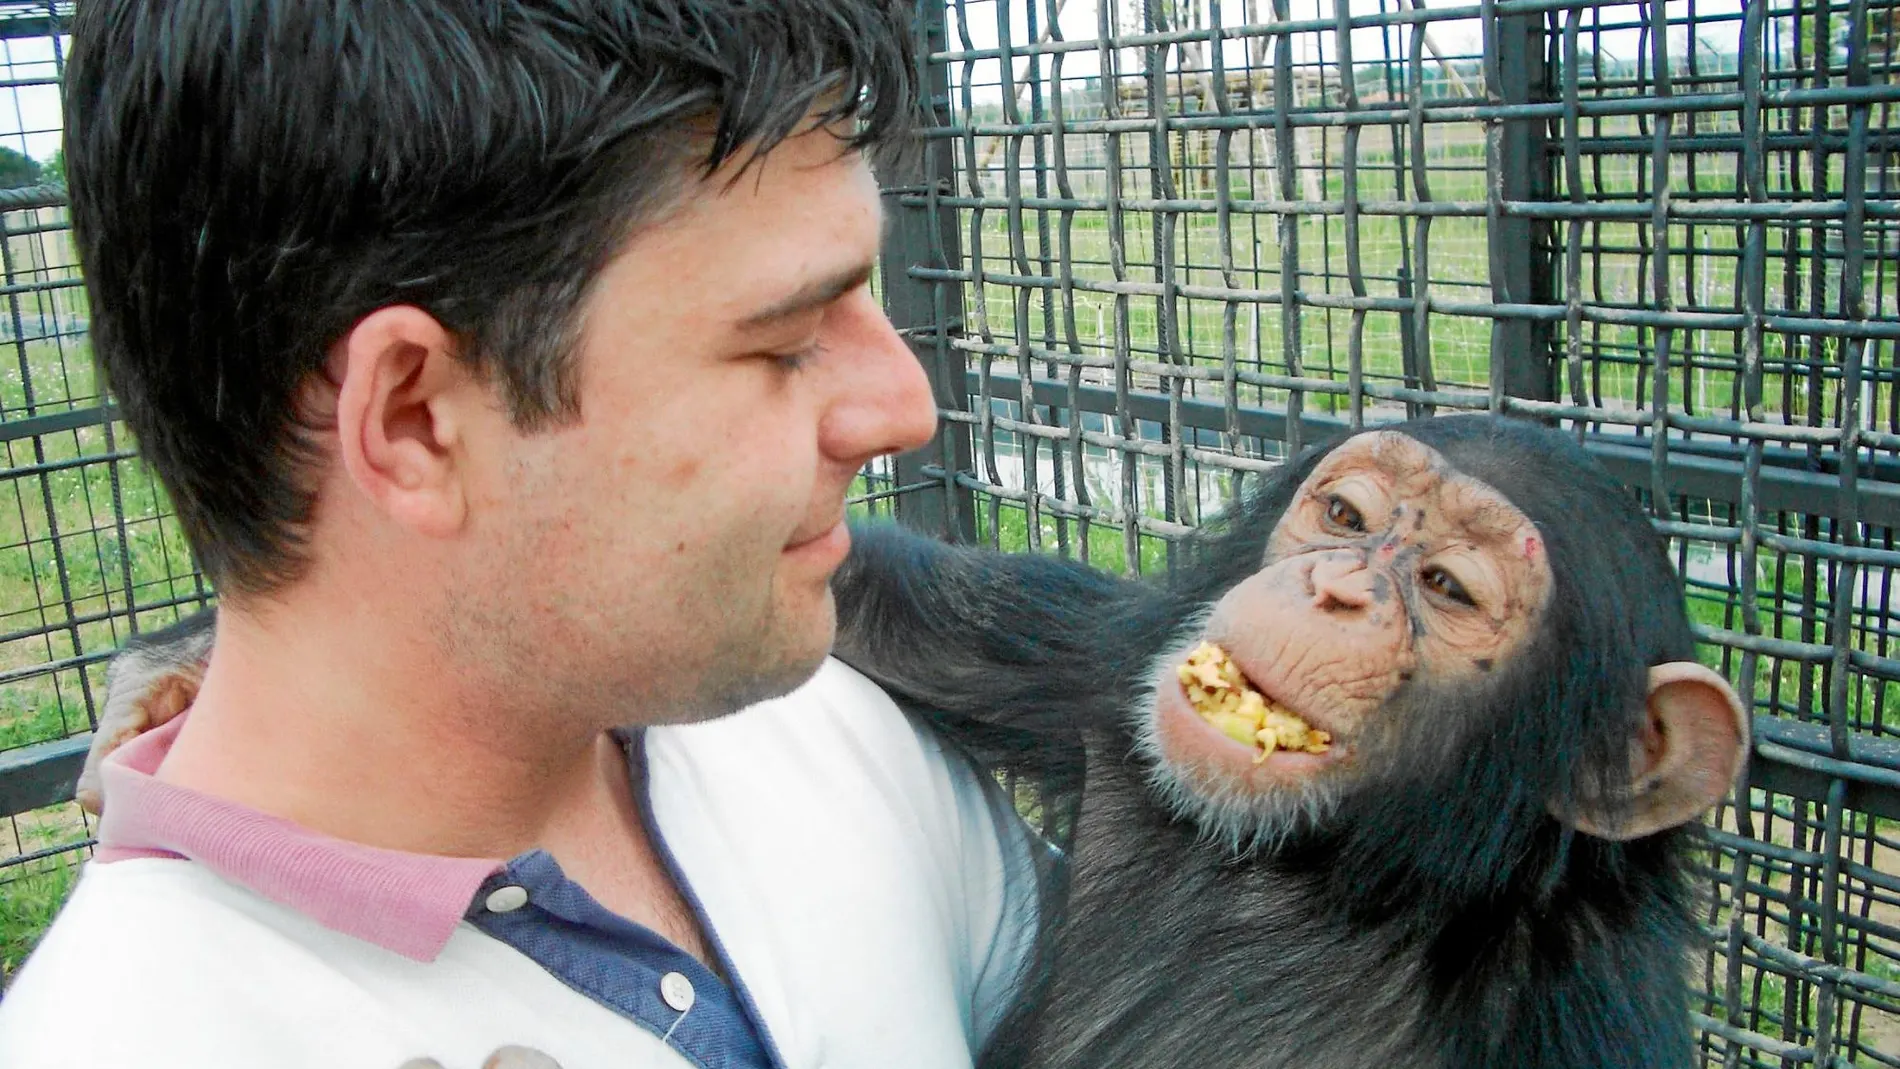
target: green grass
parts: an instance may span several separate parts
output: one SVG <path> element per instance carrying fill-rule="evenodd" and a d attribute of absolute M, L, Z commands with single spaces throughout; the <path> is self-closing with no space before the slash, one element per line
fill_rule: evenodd
<path fill-rule="evenodd" d="M 0 884 L 0 987 L 6 986 L 34 948 L 76 884 L 78 877 L 78 866 L 67 862 L 58 862 L 40 870 L 20 875 Z"/>
<path fill-rule="evenodd" d="M 1172 307 L 1178 325 L 1164 352 L 1157 354 L 1164 310 L 1159 297 L 1126 296 L 1127 328 L 1117 328 L 1118 297 L 1078 290 L 1067 303 L 1059 292 L 1027 291 L 1027 309 L 1017 307 L 1024 290 L 988 282 L 972 332 L 1007 345 L 1025 333 L 1039 346 L 1063 351 L 1071 318 L 1087 355 L 1111 358 L 1118 344 L 1140 359 L 1219 369 L 1232 350 L 1240 368 L 1283 373 L 1294 370 L 1284 357 L 1279 305 L 1239 303 L 1230 328 L 1224 301 L 1180 299 Z M 1578 382 L 1560 383 L 1565 398 L 1578 389 L 1592 403 L 1617 408 L 1649 403 L 1654 386 L 1645 363 L 1658 345 L 1657 332 L 1642 327 L 1585 324 L 1579 333 L 1587 354 L 1607 355 Z M 1694 412 L 1726 412 L 1739 401 L 1739 348 L 1731 332 L 1677 330 L 1671 340 L 1673 374 L 1667 384 L 1671 406 Z M 1472 302 L 1489 299 L 1488 262 L 1481 219 L 1440 219 L 1430 232 L 1432 291 L 1438 297 Z M 1470 315 L 1429 315 L 1428 352 L 1440 388 L 1485 391 L 1489 380 L 1491 321 Z M 1693 279 L 1673 286 L 1678 309 L 1735 313 L 1735 232 L 1700 227 L 1694 236 L 1702 249 Z M 1298 316 L 1300 373 L 1346 382 L 1351 312 L 1307 307 Z M 1342 221 L 1307 218 L 1298 225 L 1302 292 L 1348 296 Z M 1174 280 L 1184 286 L 1222 287 L 1226 281 L 1215 256 L 1220 232 L 1211 215 L 1186 216 L 1175 225 Z M 1366 289 L 1372 296 L 1401 297 L 1393 277 L 1400 264 L 1399 220 L 1362 219 L 1361 250 Z M 1605 254 L 1586 281 L 1585 302 L 1624 306 L 1650 303 L 1636 254 Z M 1400 380 L 1403 322 L 1397 312 L 1367 312 L 1360 328 L 1364 375 L 1376 380 Z M 1111 235 L 1099 216 L 1078 216 L 1070 232 L 1067 268 L 1077 280 L 1111 282 L 1115 273 L 1108 264 Z M 1234 275 L 1239 288 L 1280 292 L 1280 257 L 1277 231 L 1269 226 Z M 1131 212 L 1122 233 L 1128 247 L 1125 279 L 1153 283 L 1152 218 Z M 1019 270 L 1008 258 L 1008 213 L 984 212 L 985 254 L 994 273 Z M 1835 418 L 1839 389 L 1830 387 L 1813 399 L 1804 389 L 1793 392 L 1784 406 L 1789 417 L 1801 421 L 1818 400 L 1825 418 Z M 1636 246 L 1634 224 L 1604 226 L 1603 243 Z M 1039 274 L 1044 268 L 1032 217 L 1024 220 L 1030 265 Z M 1247 387 L 1249 404 L 1284 406 L 1284 392 Z M 1784 350 L 1781 337 L 1768 336 L 1765 356 L 1769 363 L 1807 355 Z M 1060 220 L 1054 220 L 1048 267 L 1061 273 Z M 1339 395 L 1316 395 L 1308 404 L 1336 411 L 1347 403 Z M 1190 393 L 1214 396 L 1218 384 L 1189 384 Z M 1780 292 L 1779 260 L 1767 280 L 1770 294 Z M 1824 355 L 1838 361 L 1838 349 L 1830 346 Z M 1563 352 L 1561 323 L 1553 328 Z M 1780 402 L 1770 389 L 1769 406 Z"/>
<path fill-rule="evenodd" d="M 54 469 L 6 481 L 0 505 L 0 671 L 14 670 L 114 648 L 124 639 L 129 591 L 141 606 L 191 596 L 198 591 L 185 541 L 160 487 L 140 462 L 110 458 L 130 450 L 129 435 L 122 426 L 93 426 L 6 443 L 7 468 Z M 29 375 L 38 416 L 97 404 L 92 360 L 85 345 L 68 341 L 0 347 L 0 405 L 20 419 Z M 70 669 L 0 685 L 0 748 L 58 738 L 86 728 L 85 693 L 104 682 L 96 667 Z M 141 614 L 141 624 L 158 625 L 174 615 L 167 609 Z"/>
<path fill-rule="evenodd" d="M 1066 533 L 1069 555 L 1116 574 L 1150 575 L 1165 571 L 1170 542 L 1165 538 L 1138 531 L 1131 538 L 1121 525 L 1099 522 L 1085 524 L 1044 514 L 1040 517 L 1039 544 L 1031 544 L 1028 511 L 1020 506 L 999 503 L 995 510 L 978 508 L 977 527 L 980 540 L 1012 553 L 1036 549 L 1059 553 Z"/>
<path fill-rule="evenodd" d="M 1232 336 L 1225 327 L 1226 301 L 1179 299 L 1167 310 L 1158 297 L 1019 289 L 991 282 L 964 294 L 971 333 L 1007 345 L 1027 336 L 1034 345 L 1065 351 L 1070 321 L 1087 355 L 1108 358 L 1120 347 L 1153 362 L 1164 311 L 1180 318 L 1164 357 L 1190 365 L 1217 368 L 1233 350 L 1242 369 L 1288 372 L 1278 305 L 1241 302 Z M 1225 243 L 1213 207 L 1212 147 L 1178 133 L 1171 147 L 1177 195 L 1203 200 L 1206 209 L 1169 216 L 1173 231 L 1166 255 L 1178 284 L 1222 287 L 1221 248 L 1232 248 L 1236 287 L 1279 293 L 1282 241 L 1276 218 L 1234 214 Z M 988 273 L 1065 274 L 1092 282 L 1112 281 L 1110 218 L 1100 210 L 1046 211 L 990 208 L 962 236 L 966 257 L 980 252 Z M 1585 322 L 1579 334 L 1586 360 L 1585 376 L 1573 383 L 1561 368 L 1560 395 L 1615 408 L 1652 404 L 1656 330 Z M 1669 300 L 1677 310 L 1738 313 L 1738 252 L 1744 232 L 1732 225 L 1677 224 L 1670 226 Z M 1682 411 L 1726 412 L 1742 402 L 1738 336 L 1734 332 L 1680 329 L 1672 332 L 1668 404 Z M 1577 285 L 1586 304 L 1654 306 L 1645 224 L 1610 222 L 1579 224 L 1586 263 Z M 1430 222 L 1428 275 L 1439 299 L 1488 300 L 1491 285 L 1485 219 L 1441 217 Z M 1485 389 L 1489 380 L 1490 320 L 1437 312 L 1428 317 L 1429 357 L 1441 388 Z M 1775 382 L 1784 361 L 1809 359 L 1810 353 L 1771 333 L 1764 337 L 1765 415 L 1805 422 L 1813 409 L 1826 422 L 1839 416 L 1838 342 L 1824 342 L 1821 356 L 1836 367 L 1782 396 Z M 1482 134 L 1476 126 L 1437 126 L 1427 158 L 1432 199 L 1482 204 L 1485 199 Z M 1348 295 L 1344 219 L 1306 216 L 1295 224 L 1301 292 Z M 1362 274 L 1369 295 L 1400 297 L 1395 274 L 1417 250 L 1417 221 L 1365 215 L 1358 224 Z M 1298 315 L 1300 371 L 1344 383 L 1351 312 L 1304 307 Z M 1790 290 L 1799 309 L 1809 300 L 1811 256 L 1782 257 L 1782 243 L 1809 240 L 1807 228 L 1769 228 L 1763 281 L 1770 313 Z M 1704 153 L 1674 158 L 1671 182 L 1677 198 L 1734 196 L 1733 159 Z M 1118 230 L 1127 280 L 1155 283 L 1157 219 L 1151 212 L 1125 210 Z M 1364 374 L 1375 380 L 1400 378 L 1400 316 L 1372 311 L 1363 321 Z M 1631 198 L 1647 185 L 1647 159 L 1612 158 L 1586 165 L 1584 199 Z M 1368 131 L 1360 150 L 1360 197 L 1395 199 L 1384 131 Z M 1244 136 L 1235 136 L 1231 195 L 1244 200 L 1278 197 L 1277 177 L 1271 169 L 1244 170 Z M 1863 280 L 1867 295 L 1887 295 L 1873 313 L 1891 316 L 1900 270 L 1891 257 L 1870 256 Z M 1344 137 L 1330 131 L 1325 142 L 1326 174 L 1298 197 L 1342 198 Z M 1147 137 L 1124 136 L 1124 197 L 1156 196 L 1145 180 Z M 1562 252 L 1572 224 L 1555 223 L 1547 234 L 1558 250 L 1556 297 L 1566 292 Z M 1085 199 L 1106 195 L 1100 173 L 1078 169 L 1074 192 Z M 1284 407 L 1285 392 L 1246 388 L 1245 403 Z M 1606 136 L 1637 133 L 1633 120 L 1609 120 L 1596 132 Z M 1346 401 L 1333 395 L 1312 395 L 1308 407 L 1338 412 Z M 985 193 L 998 197 L 1009 187 L 999 170 L 985 176 Z M 1838 274 L 1826 282 L 1826 315 L 1838 305 Z M 1217 384 L 1189 384 L 1190 393 L 1217 396 Z M 1021 227 L 1022 249 L 1011 247 L 1012 220 Z M 1871 399 L 1870 411 L 1886 404 L 1882 385 Z M 1552 326 L 1562 354 L 1564 325 Z M 1100 142 L 1088 154 L 1100 166 Z"/>
<path fill-rule="evenodd" d="M 25 687 L 15 684 L 0 692 L 0 750 L 61 738 L 70 733 L 66 730 L 68 722 L 59 703 L 41 701 Z"/>
<path fill-rule="evenodd" d="M 105 459 L 130 448 L 129 437 L 122 426 L 88 427 L 5 443 L 4 465 L 11 471 L 45 469 L 0 483 L 0 672 L 23 670 L 115 648 L 127 634 L 125 616 L 129 588 L 141 606 L 193 595 L 198 588 L 191 575 L 190 555 L 161 488 L 137 461 Z M 0 420 L 9 421 L 92 407 L 100 402 L 91 354 L 83 342 L 64 339 L 20 345 L 0 342 Z M 69 667 L 0 684 L 0 750 L 57 739 L 88 729 L 86 690 L 97 700 L 103 688 L 102 665 Z M 16 970 L 74 884 L 75 856 L 60 856 L 0 870 L 0 979 Z M 0 857 L 80 842 L 89 832 L 71 804 L 13 818 L 14 842 L 0 848 Z M 171 608 L 141 611 L 141 624 L 156 627 L 176 615 Z"/>

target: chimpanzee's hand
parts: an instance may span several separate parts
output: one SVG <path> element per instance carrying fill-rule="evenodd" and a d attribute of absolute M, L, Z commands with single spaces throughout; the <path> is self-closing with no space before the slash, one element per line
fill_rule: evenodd
<path fill-rule="evenodd" d="M 481 1069 L 562 1069 L 556 1061 L 544 1053 L 528 1048 L 510 1045 L 502 1047 L 493 1052 L 483 1064 Z M 445 1069 L 435 1059 L 423 1058 L 407 1061 L 398 1069 Z"/>
<path fill-rule="evenodd" d="M 215 610 L 208 610 L 162 630 L 134 638 L 109 662 L 104 706 L 77 785 L 76 797 L 81 807 L 96 815 L 102 813 L 103 799 L 100 790 L 100 766 L 104 758 L 127 741 L 174 718 L 195 700 L 214 636 Z"/>

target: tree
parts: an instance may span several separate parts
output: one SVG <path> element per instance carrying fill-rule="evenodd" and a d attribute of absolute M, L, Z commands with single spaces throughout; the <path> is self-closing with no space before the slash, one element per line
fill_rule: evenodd
<path fill-rule="evenodd" d="M 40 174 L 40 180 L 47 183 L 66 184 L 64 152 L 62 147 L 56 151 L 42 166 Z"/>
<path fill-rule="evenodd" d="M 0 189 L 16 188 L 35 185 L 39 183 L 41 176 L 41 165 L 22 153 L 10 148 L 0 147 Z"/>

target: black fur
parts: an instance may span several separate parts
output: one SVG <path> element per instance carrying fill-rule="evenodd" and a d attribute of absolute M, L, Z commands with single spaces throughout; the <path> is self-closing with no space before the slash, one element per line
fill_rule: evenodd
<path fill-rule="evenodd" d="M 1476 694 L 1400 696 L 1389 740 L 1421 756 L 1350 796 L 1324 828 L 1274 851 L 1231 857 L 1157 805 L 1131 743 L 1131 717 L 1156 656 L 1181 636 L 1185 621 L 1259 567 L 1274 524 L 1326 448 L 1299 457 L 1196 543 L 1173 586 L 1112 578 L 1067 561 L 946 546 L 889 528 L 865 529 L 838 580 L 840 655 L 930 717 L 990 767 L 1042 776 L 1050 805 L 1083 774 L 1066 900 L 1053 900 L 1031 999 L 984 1056 L 989 1067 L 1442 1067 L 1446 1069 L 1644 1069 L 1687 1065 L 1691 1054 L 1684 969 L 1693 929 L 1680 862 L 1684 830 L 1619 844 L 1575 833 L 1547 812 L 1624 774 L 1650 665 L 1694 657 L 1680 587 L 1653 531 L 1625 493 L 1569 439 L 1538 426 L 1489 417 L 1449 417 L 1399 427 L 1505 494 L 1540 526 L 1555 579 L 1551 613 L 1527 649 L 1489 671 Z"/>

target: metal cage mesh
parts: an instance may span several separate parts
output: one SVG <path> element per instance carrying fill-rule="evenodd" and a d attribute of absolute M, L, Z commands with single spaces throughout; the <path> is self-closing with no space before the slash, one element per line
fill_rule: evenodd
<path fill-rule="evenodd" d="M 1900 1065 L 1900 705 L 1894 528 L 1900 525 L 1900 408 L 1894 342 L 1900 335 L 1900 88 L 1893 77 L 1900 7 L 1697 0 L 1617 5 L 1531 0 L 1453 6 L 1417 0 L 919 0 L 937 123 L 920 154 L 883 175 L 892 222 L 879 291 L 934 376 L 945 427 L 930 450 L 866 470 L 858 507 L 1006 548 L 1071 554 L 1117 570 L 1165 571 L 1176 541 L 1300 445 L 1350 427 L 1438 411 L 1486 409 L 1562 421 L 1652 509 L 1687 583 L 1706 658 L 1735 680 L 1763 718 L 1750 786 L 1711 820 L 1699 1022 L 1708 1065 Z M 56 183 L 0 190 L 0 427 L 13 501 L 0 549 L 0 808 L 12 841 L 0 846 L 0 908 L 22 901 L 91 838 L 70 797 L 70 773 L 96 711 L 102 659 L 136 628 L 159 625 L 208 597 L 167 507 L 93 380 L 81 291 Z M 43 94 L 55 95 L 70 1 L 0 2 L 0 107 L 16 117 L 2 144 L 44 157 Z"/>
<path fill-rule="evenodd" d="M 1067 553 L 1118 570 L 1167 570 L 1174 543 L 1300 445 L 1351 427 L 1465 408 L 1558 421 L 1649 506 L 1686 582 L 1704 656 L 1753 697 L 1761 726 L 1749 787 L 1714 816 L 1699 870 L 1708 901 L 1697 1020 L 1707 1065 L 1900 1065 L 1900 704 L 1895 528 L 1900 419 L 1894 340 L 1900 337 L 1900 55 L 1900 8 L 1886 4 L 1493 2 L 1464 6 L 1391 0 L 923 0 L 937 123 L 917 160 L 887 181 L 894 221 L 884 280 L 887 305 L 933 373 L 946 422 L 934 448 L 899 465 L 897 482 L 937 481 L 894 502 L 907 521 L 1011 549 Z"/>
<path fill-rule="evenodd" d="M 91 843 L 92 827 L 71 799 L 71 781 L 102 695 L 103 661 L 137 626 L 166 623 L 183 601 L 198 602 L 207 595 L 159 487 L 136 460 L 127 432 L 97 383 L 87 336 L 87 303 L 65 213 L 59 118 L 60 84 L 73 0 L 0 0 L 0 445 L 4 445 L 0 516 L 0 982 L 18 965 L 27 942 L 57 907 L 73 877 L 72 863 Z"/>

